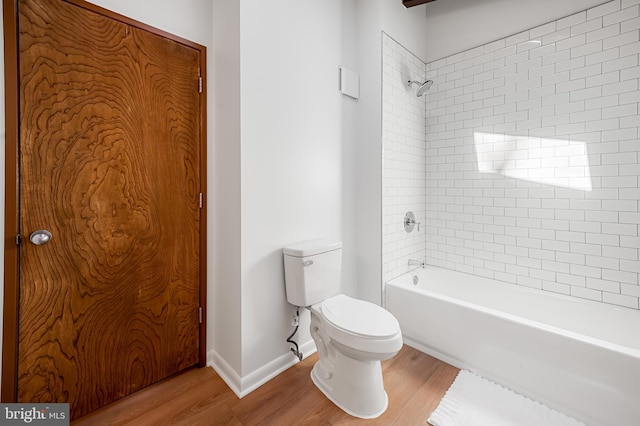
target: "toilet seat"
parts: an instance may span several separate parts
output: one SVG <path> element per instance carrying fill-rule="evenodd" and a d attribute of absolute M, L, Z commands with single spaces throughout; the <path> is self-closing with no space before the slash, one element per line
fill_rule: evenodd
<path fill-rule="evenodd" d="M 320 318 L 323 325 L 323 330 L 334 343 L 341 346 L 350 353 L 354 350 L 362 354 L 367 353 L 372 355 L 376 354 L 386 359 L 384 354 L 395 354 L 402 348 L 402 336 L 399 324 L 393 315 L 384 309 L 372 303 L 351 298 L 341 294 L 327 299 L 319 304 L 311 306 L 311 312 Z"/>
<path fill-rule="evenodd" d="M 389 338 L 397 335 L 400 330 L 398 321 L 391 313 L 377 305 L 366 301 L 356 299 L 340 294 L 328 299 L 323 302 L 321 307 L 324 318 L 335 327 L 342 331 L 353 335 L 360 338 L 381 339 Z"/>

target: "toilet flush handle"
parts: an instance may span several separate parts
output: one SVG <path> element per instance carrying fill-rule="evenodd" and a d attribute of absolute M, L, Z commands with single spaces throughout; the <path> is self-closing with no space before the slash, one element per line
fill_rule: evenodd
<path fill-rule="evenodd" d="M 305 267 L 313 265 L 313 260 L 308 260 L 303 262 L 303 266 L 305 266 Z"/>

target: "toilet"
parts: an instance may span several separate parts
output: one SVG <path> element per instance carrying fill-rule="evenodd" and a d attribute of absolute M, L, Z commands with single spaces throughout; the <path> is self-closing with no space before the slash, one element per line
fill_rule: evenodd
<path fill-rule="evenodd" d="M 367 419 L 376 418 L 386 410 L 389 401 L 383 385 L 381 361 L 391 358 L 399 352 L 403 343 L 399 323 L 392 314 L 379 306 L 369 302 L 352 298 L 341 293 L 342 242 L 331 243 L 315 241 L 283 248 L 287 299 L 292 305 L 309 308 L 311 315 L 310 332 L 318 351 L 319 359 L 311 371 L 311 380 L 333 403 L 352 416 Z"/>

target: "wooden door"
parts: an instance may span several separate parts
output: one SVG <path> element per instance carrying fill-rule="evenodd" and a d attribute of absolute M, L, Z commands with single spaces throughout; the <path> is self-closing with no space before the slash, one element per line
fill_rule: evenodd
<path fill-rule="evenodd" d="M 19 188 L 20 194 L 19 297 L 17 398 L 18 402 L 70 402 L 73 419 L 200 362 L 201 218 L 201 101 L 199 92 L 201 52 L 197 49 L 110 16 L 79 1 L 47 0 L 19 0 Z M 37 230 L 49 230 L 53 238 L 44 245 L 33 244 L 28 237 Z"/>

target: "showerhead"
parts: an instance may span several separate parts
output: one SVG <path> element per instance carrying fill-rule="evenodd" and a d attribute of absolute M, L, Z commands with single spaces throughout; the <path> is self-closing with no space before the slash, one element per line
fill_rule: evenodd
<path fill-rule="evenodd" d="M 429 90 L 433 83 L 433 80 L 428 80 L 424 82 L 418 90 L 416 94 L 417 97 L 419 97 L 423 95 L 427 90 Z"/>
<path fill-rule="evenodd" d="M 426 80 L 426 81 L 422 83 L 418 81 L 409 81 L 407 85 L 416 84 L 420 86 L 416 94 L 417 97 L 421 97 L 433 84 L 433 80 Z"/>

